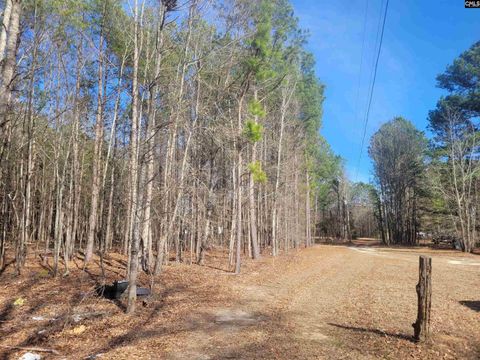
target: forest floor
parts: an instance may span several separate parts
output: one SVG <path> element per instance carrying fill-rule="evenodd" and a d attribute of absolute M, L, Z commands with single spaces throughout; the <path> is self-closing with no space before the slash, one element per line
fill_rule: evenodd
<path fill-rule="evenodd" d="M 170 263 L 159 278 L 158 293 L 143 305 L 140 299 L 134 316 L 125 315 L 122 303 L 96 297 L 94 289 L 101 276 L 99 266 L 93 263 L 85 272 L 81 270 L 81 259 L 72 262 L 72 271 L 67 278 L 51 279 L 48 269 L 32 259 L 21 277 L 13 277 L 13 264 L 0 276 L 0 359 L 17 359 L 30 348 L 54 349 L 58 354 L 32 351 L 50 359 L 252 359 L 480 359 L 480 256 L 463 254 L 452 250 L 434 250 L 427 248 L 382 248 L 369 241 L 362 240 L 350 245 L 321 245 L 288 253 L 276 258 L 265 256 L 258 262 L 245 260 L 241 275 L 235 276 L 227 269 L 225 254 L 211 251 L 204 266 Z M 418 257 L 421 253 L 433 256 L 432 340 L 425 344 L 416 344 L 411 338 L 417 309 L 415 286 L 418 280 Z M 105 259 L 105 274 L 108 282 L 122 278 L 125 261 L 123 257 L 114 254 Z M 150 278 L 143 274 L 140 280 L 147 287 Z"/>

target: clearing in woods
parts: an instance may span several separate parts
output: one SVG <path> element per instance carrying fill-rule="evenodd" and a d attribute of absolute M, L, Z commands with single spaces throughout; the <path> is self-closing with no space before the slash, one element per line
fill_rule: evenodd
<path fill-rule="evenodd" d="M 40 267 L 28 267 L 24 276 L 16 280 L 7 273 L 0 278 L 0 352 L 4 359 L 16 359 L 25 352 L 10 346 L 50 348 L 57 350 L 62 355 L 43 354 L 51 358 L 63 357 L 113 359 L 367 359 L 377 358 L 398 359 L 480 359 L 480 257 L 447 250 L 413 249 L 393 249 L 359 246 L 360 242 L 352 246 L 336 246 L 318 245 L 312 248 L 295 251 L 275 259 L 266 256 L 258 263 L 246 262 L 241 275 L 233 276 L 222 268 L 223 256 L 212 252 L 206 264 L 219 264 L 193 272 L 188 265 L 174 264 L 166 267 L 158 293 L 133 316 L 124 315 L 121 304 L 93 296 L 92 289 L 99 272 L 97 267 L 88 272 L 74 271 L 67 280 L 51 280 Z M 422 253 L 433 257 L 432 343 L 417 345 L 412 340 L 412 325 L 416 317 L 416 299 L 415 286 L 418 279 L 418 257 Z M 107 277 L 109 281 L 120 277 L 120 256 L 106 259 Z M 12 303 L 20 297 L 25 300 L 23 305 L 17 307 Z M 148 285 L 148 277 L 143 277 L 142 282 Z"/>

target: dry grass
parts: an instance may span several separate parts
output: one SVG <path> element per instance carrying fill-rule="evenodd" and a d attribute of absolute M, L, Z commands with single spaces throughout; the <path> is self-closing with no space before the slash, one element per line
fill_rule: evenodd
<path fill-rule="evenodd" d="M 411 249 L 389 249 L 372 247 L 322 246 L 292 252 L 275 259 L 265 255 L 259 262 L 245 261 L 241 276 L 234 276 L 228 270 L 224 253 L 211 251 L 204 266 L 171 263 L 157 280 L 156 292 L 144 307 L 139 300 L 137 313 L 132 316 L 124 314 L 124 304 L 95 296 L 95 287 L 101 280 L 98 258 L 84 273 L 80 258 L 71 264 L 72 272 L 67 278 L 52 279 L 39 260 L 31 258 L 23 275 L 14 278 L 11 265 L 0 277 L 0 359 L 17 359 L 24 351 L 8 348 L 4 346 L 43 347 L 57 350 L 61 355 L 43 354 L 48 358 L 70 358 L 81 359 L 101 354 L 100 359 L 334 359 L 342 358 L 355 359 L 385 358 L 390 359 L 480 359 L 480 256 L 463 254 L 451 250 Z M 415 286 L 418 275 L 418 257 L 420 253 L 433 256 L 432 342 L 425 344 L 415 344 L 411 338 L 416 308 Z M 123 278 L 126 259 L 116 253 L 105 260 L 107 282 Z M 147 287 L 151 279 L 143 273 L 140 282 Z M 88 314 L 92 315 L 77 322 L 73 314 Z M 12 304 L 19 298 L 26 300 L 20 307 Z"/>

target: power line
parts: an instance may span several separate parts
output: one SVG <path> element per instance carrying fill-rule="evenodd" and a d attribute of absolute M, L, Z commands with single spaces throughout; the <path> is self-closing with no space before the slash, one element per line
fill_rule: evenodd
<path fill-rule="evenodd" d="M 368 94 L 370 93 L 372 86 L 374 75 L 375 62 L 376 60 L 375 55 L 379 48 L 381 28 L 382 25 L 384 4 L 385 4 L 385 0 L 382 0 L 380 6 L 378 17 L 378 22 L 376 35 L 372 50 L 373 51 L 372 58 L 370 75 L 368 79 L 367 86 L 367 94 L 365 104 L 364 120 L 366 116 L 366 111 L 368 104 Z M 354 180 L 357 181 L 359 168 L 360 156 L 361 151 L 360 150 L 358 161 L 355 165 L 355 176 Z M 362 143 L 362 149 L 363 147 L 363 141 Z"/>
<path fill-rule="evenodd" d="M 359 74 L 358 78 L 357 91 L 355 105 L 355 114 L 354 112 L 355 121 L 355 123 L 358 118 L 358 112 L 360 93 L 362 74 L 363 65 L 363 61 L 365 46 L 366 31 L 367 19 L 369 4 L 369 0 L 366 0 L 366 3 L 364 15 L 363 29 L 362 38 L 362 44 L 360 60 Z"/>
<path fill-rule="evenodd" d="M 368 105 L 365 120 L 362 139 L 359 157 L 357 164 L 356 171 L 355 182 L 358 177 L 358 172 L 363 151 L 365 141 L 366 133 L 369 117 L 374 90 L 375 85 L 378 66 L 383 40 L 384 32 L 386 21 L 388 10 L 389 0 L 387 0 L 386 3 L 382 26 L 381 30 L 380 41 L 379 45 L 375 64 L 374 68 L 372 85 L 370 91 Z"/>

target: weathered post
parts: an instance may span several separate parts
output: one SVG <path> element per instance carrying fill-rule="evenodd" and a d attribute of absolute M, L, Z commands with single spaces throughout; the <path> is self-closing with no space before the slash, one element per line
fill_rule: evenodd
<path fill-rule="evenodd" d="M 424 256 L 420 256 L 419 261 L 419 282 L 416 287 L 416 289 L 418 300 L 418 310 L 416 323 L 412 324 L 414 331 L 414 337 L 416 341 L 424 341 L 428 339 L 430 331 L 430 321 L 431 303 L 432 289 L 431 282 L 432 260 L 430 257 Z"/>

